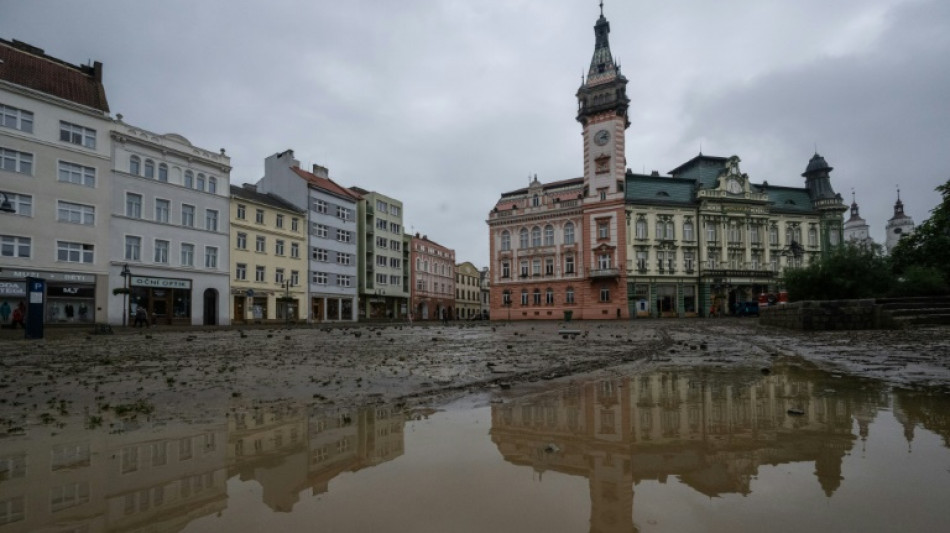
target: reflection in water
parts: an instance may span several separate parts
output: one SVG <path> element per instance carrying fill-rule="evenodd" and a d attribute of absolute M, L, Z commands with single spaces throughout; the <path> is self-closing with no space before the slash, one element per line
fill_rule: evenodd
<path fill-rule="evenodd" d="M 82 429 L 82 420 L 74 420 L 63 429 L 39 426 L 26 435 L 0 439 L 0 533 L 47 530 L 78 532 L 147 530 L 175 532 L 199 517 L 221 513 L 227 506 L 226 480 L 237 474 L 242 480 L 255 479 L 263 488 L 264 503 L 276 511 L 291 511 L 301 490 L 310 487 L 315 494 L 327 491 L 328 482 L 341 472 L 358 470 L 390 460 L 403 454 L 403 411 L 386 406 L 325 410 L 284 405 L 267 408 L 236 409 L 225 419 L 198 425 L 169 426 L 120 432 L 114 428 Z"/>
<path fill-rule="evenodd" d="M 777 364 L 768 375 L 700 372 L 665 372 L 590 382 L 493 406 L 491 437 L 507 462 L 533 467 L 541 476 L 547 470 L 588 478 L 591 502 L 590 531 L 634 531 L 634 484 L 647 480 L 666 481 L 667 476 L 676 476 L 681 483 L 710 498 L 730 493 L 747 495 L 760 466 L 800 462 L 813 462 L 815 481 L 828 498 L 842 485 L 842 461 L 858 440 L 864 442 L 878 410 L 889 406 L 889 395 L 880 384 Z M 947 438 L 946 398 L 929 404 L 916 396 L 897 393 L 896 414 L 910 433 L 918 422 Z M 800 416 L 790 415 L 789 409 L 804 411 Z"/>

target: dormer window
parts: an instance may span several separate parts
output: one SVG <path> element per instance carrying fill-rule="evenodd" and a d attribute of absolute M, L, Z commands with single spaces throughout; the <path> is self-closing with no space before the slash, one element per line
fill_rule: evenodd
<path fill-rule="evenodd" d="M 532 198 L 532 205 L 533 207 L 537 207 L 540 206 L 540 199 L 538 195 L 534 195 Z"/>
<path fill-rule="evenodd" d="M 658 191 L 656 194 L 656 196 L 661 197 L 668 197 L 670 196 L 668 192 L 664 191 Z"/>

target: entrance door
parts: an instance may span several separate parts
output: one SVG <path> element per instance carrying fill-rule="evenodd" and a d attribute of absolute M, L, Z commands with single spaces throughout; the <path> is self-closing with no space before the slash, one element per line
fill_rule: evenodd
<path fill-rule="evenodd" d="M 246 297 L 243 295 L 234 296 L 234 315 L 232 321 L 246 322 L 246 312 L 245 307 Z"/>
<path fill-rule="evenodd" d="M 217 308 L 218 290 L 209 288 L 204 291 L 204 325 L 217 325 Z"/>

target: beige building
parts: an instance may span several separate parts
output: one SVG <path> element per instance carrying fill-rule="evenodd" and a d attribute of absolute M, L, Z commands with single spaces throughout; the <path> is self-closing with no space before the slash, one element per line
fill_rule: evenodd
<path fill-rule="evenodd" d="M 465 262 L 456 266 L 456 319 L 467 320 L 478 317 L 481 313 L 480 271 L 470 262 Z"/>
<path fill-rule="evenodd" d="M 231 294 L 230 301 L 231 323 L 258 323 L 270 321 L 295 321 L 305 316 L 300 310 L 307 300 L 307 260 L 304 254 L 306 249 L 306 213 L 272 194 L 259 193 L 254 185 L 231 186 L 230 222 L 231 238 Z"/>

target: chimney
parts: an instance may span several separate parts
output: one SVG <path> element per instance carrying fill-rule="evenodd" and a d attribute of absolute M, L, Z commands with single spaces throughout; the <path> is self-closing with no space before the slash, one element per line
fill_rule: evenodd
<path fill-rule="evenodd" d="M 92 72 L 94 79 L 98 82 L 102 83 L 103 68 L 103 64 L 99 61 L 95 61 L 93 64 L 93 72 Z"/>
<path fill-rule="evenodd" d="M 312 173 L 318 177 L 322 178 L 329 179 L 328 172 L 328 168 L 317 164 L 312 164 Z"/>

